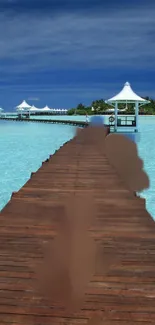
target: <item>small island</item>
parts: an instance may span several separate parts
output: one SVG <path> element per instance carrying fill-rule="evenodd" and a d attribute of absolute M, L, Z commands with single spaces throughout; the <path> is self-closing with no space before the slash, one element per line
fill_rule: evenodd
<path fill-rule="evenodd" d="M 69 115 L 87 115 L 85 114 L 92 115 L 111 115 L 111 107 L 109 104 L 105 103 L 104 99 L 100 99 L 93 101 L 90 106 L 85 106 L 85 105 L 81 103 L 75 108 L 69 109 L 67 113 Z M 139 115 L 155 115 L 155 100 L 150 98 L 151 97 L 142 97 L 145 99 L 149 101 L 150 101 L 150 103 L 142 106 L 142 107 L 139 108 Z M 119 104 L 118 106 L 119 110 L 118 114 L 125 115 L 130 115 L 134 114 L 134 105 L 132 104 L 127 104 L 127 108 L 125 110 L 125 105 Z"/>

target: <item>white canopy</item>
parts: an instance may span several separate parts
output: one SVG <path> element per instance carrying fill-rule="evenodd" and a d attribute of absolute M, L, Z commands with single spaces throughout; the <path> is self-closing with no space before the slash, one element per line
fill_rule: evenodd
<path fill-rule="evenodd" d="M 33 105 L 29 110 L 32 111 L 36 111 L 41 110 Z"/>
<path fill-rule="evenodd" d="M 16 107 L 17 109 L 21 110 L 25 109 L 29 109 L 32 107 L 24 100 L 21 104 Z"/>
<path fill-rule="evenodd" d="M 138 96 L 132 89 L 129 82 L 126 82 L 122 90 L 117 95 L 106 101 L 106 103 L 125 102 L 123 103 L 130 102 L 135 102 L 144 103 L 148 103 L 150 102 Z"/>
<path fill-rule="evenodd" d="M 40 110 L 44 111 L 49 111 L 51 109 L 46 105 L 45 107 Z"/>

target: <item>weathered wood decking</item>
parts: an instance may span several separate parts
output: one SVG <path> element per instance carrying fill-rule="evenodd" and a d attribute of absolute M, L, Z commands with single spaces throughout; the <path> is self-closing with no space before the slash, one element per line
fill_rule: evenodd
<path fill-rule="evenodd" d="M 14 194 L 11 200 L 3 210 L 0 215 L 0 324 L 31 325 L 86 324 L 89 318 L 101 311 L 106 319 L 103 324 L 108 325 L 146 325 L 155 324 L 155 231 L 154 226 L 149 226 L 150 221 L 149 216 L 144 207 L 144 202 L 127 189 L 122 181 L 110 165 L 104 151 L 97 140 L 92 141 L 89 137 L 82 137 L 82 133 L 90 128 L 81 131 L 81 141 L 75 138 L 67 143 L 59 150 L 38 170 L 18 193 Z M 36 294 L 32 281 L 35 276 L 33 269 L 36 261 L 42 260 L 43 245 L 56 235 L 55 224 L 55 219 L 51 218 L 60 214 L 59 207 L 67 195 L 87 191 L 93 191 L 98 209 L 95 225 L 91 228 L 91 233 L 98 246 L 98 253 L 95 274 L 87 292 L 85 303 L 81 311 L 75 315 L 68 315 L 64 312 L 48 305 L 44 298 Z M 107 275 L 103 274 L 99 262 L 102 257 L 103 247 L 108 251 L 115 248 L 121 262 L 111 268 Z"/>

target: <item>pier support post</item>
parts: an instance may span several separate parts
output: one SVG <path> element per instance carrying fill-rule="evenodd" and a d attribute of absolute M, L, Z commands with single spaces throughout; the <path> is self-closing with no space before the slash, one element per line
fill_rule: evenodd
<path fill-rule="evenodd" d="M 135 115 L 136 125 L 135 132 L 138 132 L 138 122 L 139 108 L 139 104 L 137 101 L 135 104 Z"/>
<path fill-rule="evenodd" d="M 117 132 L 117 123 L 118 109 L 118 102 L 115 102 L 115 132 Z"/>

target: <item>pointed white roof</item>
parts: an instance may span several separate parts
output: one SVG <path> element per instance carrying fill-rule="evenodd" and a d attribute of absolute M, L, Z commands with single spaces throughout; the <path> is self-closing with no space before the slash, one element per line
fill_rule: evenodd
<path fill-rule="evenodd" d="M 110 102 L 108 103 L 113 103 L 118 101 L 123 102 L 138 102 L 146 103 L 150 102 L 146 100 L 137 95 L 132 89 L 129 82 L 126 82 L 122 90 L 117 95 L 106 101 L 107 103 Z"/>
<path fill-rule="evenodd" d="M 18 109 L 27 109 L 32 107 L 24 100 L 21 104 L 16 107 Z"/>
<path fill-rule="evenodd" d="M 30 109 L 30 111 L 34 111 L 39 110 L 38 108 L 33 105 Z"/>
<path fill-rule="evenodd" d="M 46 110 L 46 111 L 51 109 L 46 105 L 45 107 L 40 110 Z"/>

